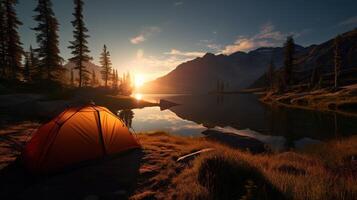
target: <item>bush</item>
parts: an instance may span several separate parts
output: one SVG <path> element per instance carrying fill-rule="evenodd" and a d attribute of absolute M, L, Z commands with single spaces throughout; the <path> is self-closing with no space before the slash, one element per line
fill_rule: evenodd
<path fill-rule="evenodd" d="M 213 155 L 202 160 L 198 168 L 198 181 L 202 186 L 206 188 L 211 199 L 242 199 L 246 200 L 251 199 L 284 199 L 283 195 L 260 173 L 259 170 L 244 161 L 220 155 Z"/>

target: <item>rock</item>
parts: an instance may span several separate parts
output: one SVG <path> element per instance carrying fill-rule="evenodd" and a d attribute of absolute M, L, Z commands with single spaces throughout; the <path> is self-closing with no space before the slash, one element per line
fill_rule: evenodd
<path fill-rule="evenodd" d="M 161 110 L 165 110 L 171 108 L 171 107 L 179 105 L 179 104 L 166 100 L 162 99 L 160 99 L 160 101 L 159 105 Z"/>
<path fill-rule="evenodd" d="M 218 130 L 209 130 L 203 131 L 202 134 L 206 135 L 207 138 L 214 140 L 229 146 L 235 148 L 243 150 L 247 150 L 253 153 L 259 153 L 266 152 L 267 150 L 264 143 L 260 141 L 253 138 L 238 135 L 233 133 L 217 131 Z"/>

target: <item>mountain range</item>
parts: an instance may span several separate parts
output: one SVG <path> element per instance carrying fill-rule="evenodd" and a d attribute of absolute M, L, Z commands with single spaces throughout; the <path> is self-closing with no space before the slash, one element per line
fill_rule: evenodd
<path fill-rule="evenodd" d="M 325 85 L 332 85 L 334 80 L 334 52 L 335 50 L 334 39 L 331 39 L 319 45 L 312 45 L 306 48 L 301 55 L 295 57 L 294 67 L 295 75 L 295 81 L 300 84 L 309 84 L 311 80 L 312 72 L 315 68 L 318 71 Z M 340 75 L 340 82 L 345 85 L 349 84 L 356 83 L 357 77 L 357 29 L 353 30 L 340 35 L 341 36 L 340 43 L 339 47 L 341 55 L 342 67 Z M 252 88 L 257 88 L 264 87 L 266 83 L 266 77 L 263 73 L 263 75 L 249 86 Z"/>
<path fill-rule="evenodd" d="M 283 47 L 263 47 L 246 53 L 239 51 L 229 55 L 207 53 L 203 57 L 199 57 L 181 64 L 166 75 L 147 83 L 141 90 L 141 92 L 148 93 L 206 93 L 216 90 L 218 82 L 224 83 L 226 91 L 235 91 L 250 87 L 263 87 L 265 83 L 264 79 L 264 75 L 271 60 L 279 70 L 283 65 L 284 57 L 284 51 Z M 327 73 L 332 72 L 333 68 L 334 43 L 333 39 L 321 44 L 304 47 L 297 45 L 295 47 L 295 56 L 294 70 L 299 72 L 301 81 L 303 80 L 307 81 L 313 67 L 320 67 L 322 72 Z M 342 65 L 345 70 L 357 67 L 357 28 L 341 35 L 341 43 Z"/>

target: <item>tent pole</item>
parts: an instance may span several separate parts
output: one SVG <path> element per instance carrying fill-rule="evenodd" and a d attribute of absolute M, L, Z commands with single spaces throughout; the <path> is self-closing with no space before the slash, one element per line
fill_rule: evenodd
<path fill-rule="evenodd" d="M 107 154 L 105 146 L 103 134 L 102 129 L 100 116 L 100 112 L 99 111 L 95 109 L 97 113 L 98 118 L 98 122 L 99 136 L 100 142 L 102 146 L 103 154 L 106 155 L 107 155 Z"/>

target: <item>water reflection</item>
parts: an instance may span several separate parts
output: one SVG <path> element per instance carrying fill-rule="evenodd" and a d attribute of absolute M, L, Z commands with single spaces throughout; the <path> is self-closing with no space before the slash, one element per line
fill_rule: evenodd
<path fill-rule="evenodd" d="M 322 140 L 322 139 L 347 136 L 352 135 L 357 133 L 357 118 L 344 116 L 338 114 L 334 114 L 319 112 L 297 109 L 291 109 L 277 106 L 273 107 L 267 106 L 259 102 L 256 96 L 247 94 L 239 95 L 226 95 L 222 98 L 215 95 L 179 96 L 170 97 L 167 99 L 182 105 L 169 108 L 181 118 L 196 122 L 202 124 L 206 127 L 225 127 L 229 126 L 239 130 L 245 129 L 249 129 L 269 135 L 277 135 L 286 137 L 288 143 L 306 137 Z"/>
<path fill-rule="evenodd" d="M 136 109 L 131 110 L 132 114 L 129 115 L 130 117 L 135 116 L 134 120 L 130 119 L 130 126 L 137 132 L 147 132 L 164 131 L 169 132 L 175 134 L 190 136 L 195 136 L 201 135 L 202 130 L 203 131 L 207 129 L 203 126 L 191 121 L 182 119 L 176 115 L 176 114 L 169 110 L 165 110 L 161 111 L 159 107 L 146 107 L 148 108 Z M 129 111 L 122 110 L 118 112 L 119 117 L 121 118 L 128 115 L 123 114 Z"/>
<path fill-rule="evenodd" d="M 357 118 L 342 116 L 343 115 L 302 110 L 298 109 L 290 109 L 283 107 L 271 107 L 260 103 L 255 95 L 242 95 L 156 95 L 150 95 L 149 98 L 151 102 L 158 102 L 160 98 L 180 104 L 180 105 L 172 107 L 167 110 L 160 111 L 160 107 L 154 107 L 139 109 L 133 109 L 131 112 L 123 110 L 117 114 L 137 132 L 143 132 L 164 131 L 176 134 L 191 136 L 201 136 L 201 132 L 209 128 L 217 128 L 221 131 L 226 131 L 235 133 L 241 135 L 255 138 L 271 146 L 276 150 L 292 147 L 300 147 L 307 144 L 334 138 L 357 134 Z M 145 94 L 142 99 L 147 100 Z"/>

